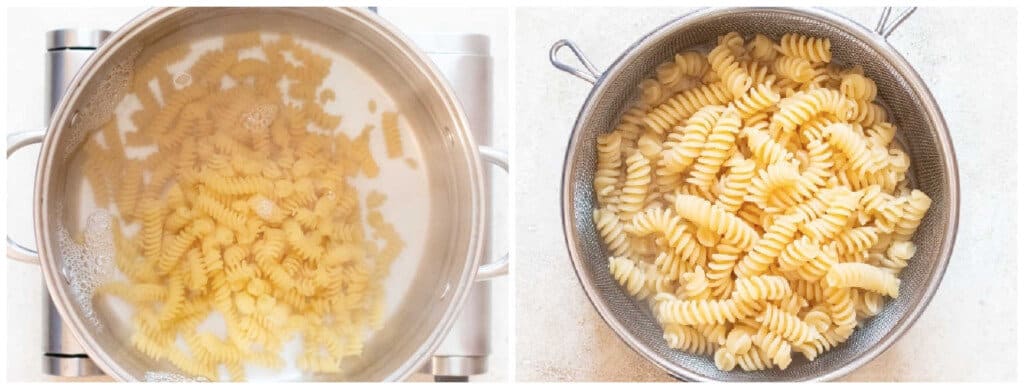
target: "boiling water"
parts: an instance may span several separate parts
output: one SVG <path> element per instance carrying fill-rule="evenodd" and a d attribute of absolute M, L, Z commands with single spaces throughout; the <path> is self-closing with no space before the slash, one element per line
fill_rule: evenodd
<path fill-rule="evenodd" d="M 336 99 L 324 104 L 326 112 L 344 117 L 339 131 L 354 139 L 367 126 L 373 126 L 370 137 L 372 154 L 380 169 L 379 177 L 369 179 L 361 174 L 347 182 L 358 190 L 362 217 L 366 217 L 366 195 L 374 191 L 386 194 L 387 200 L 378 209 L 395 228 L 406 246 L 393 264 L 384 285 L 385 310 L 383 324 L 387 326 L 389 316 L 395 313 L 403 296 L 410 292 L 414 277 L 426 250 L 427 224 L 431 217 L 431 196 L 426 158 L 416 130 L 405 116 L 392 95 L 366 68 L 344 54 L 342 49 L 308 38 L 317 34 L 304 33 L 302 25 L 293 23 L 287 29 L 297 42 L 332 60 L 331 72 L 320 87 L 335 90 Z M 64 204 L 60 206 L 64 223 L 58 230 L 61 256 L 64 260 L 64 271 L 83 313 L 91 324 L 127 341 L 134 330 L 131 321 L 134 307 L 116 298 L 97 299 L 94 307 L 90 296 L 97 286 L 109 280 L 124 278 L 112 263 L 114 247 L 113 221 L 119 217 L 115 202 L 104 208 L 98 207 L 92 189 L 81 168 L 84 153 L 74 151 L 70 156 Z M 182 29 L 143 50 L 142 54 L 187 40 L 191 43 L 191 52 L 182 60 L 167 67 L 178 89 L 201 75 L 188 75 L 187 70 L 202 53 L 219 48 L 223 41 L 223 33 L 242 26 L 244 21 L 225 23 L 218 21 L 216 26 L 207 23 Z M 128 85 L 121 81 L 131 79 L 129 71 L 116 77 L 109 87 L 121 90 L 104 90 L 99 97 L 118 96 L 115 108 L 109 101 L 90 109 L 112 111 L 124 141 L 127 132 L 136 130 L 130 117 L 142 107 L 137 96 L 123 93 Z M 302 378 L 305 374 L 294 365 L 300 347 L 298 339 L 294 339 L 282 351 L 285 368 L 276 371 L 247 365 L 246 372 L 248 380 L 289 380 Z M 380 115 L 387 111 L 398 111 L 403 157 L 391 159 L 386 156 Z M 199 328 L 225 334 L 222 320 L 215 313 Z M 188 377 L 161 371 L 154 371 L 136 379 L 164 380 Z M 156 150 L 152 147 L 125 147 L 126 157 L 140 158 Z M 125 236 L 135 236 L 141 228 L 138 222 L 128 224 L 121 220 L 120 225 Z M 71 126 L 97 130 L 102 121 L 91 119 Z M 249 49 L 241 52 L 240 58 L 262 58 L 262 51 Z M 269 30 L 262 34 L 265 43 L 279 35 Z M 373 239 L 373 229 L 365 225 L 367 239 Z M 88 117 L 102 117 L 93 111 Z"/>

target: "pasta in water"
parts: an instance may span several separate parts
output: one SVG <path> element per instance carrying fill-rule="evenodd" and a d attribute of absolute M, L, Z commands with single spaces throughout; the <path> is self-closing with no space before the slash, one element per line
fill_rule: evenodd
<path fill-rule="evenodd" d="M 332 62 L 287 35 L 268 38 L 255 31 L 226 36 L 223 46 L 200 56 L 188 71 L 188 83 L 166 82 L 168 65 L 183 61 L 190 49 L 186 44 L 159 52 L 138 68 L 133 90 L 141 102 L 141 112 L 132 116 L 137 128 L 122 135 L 115 118 L 90 138 L 85 149 L 87 180 L 101 209 L 114 202 L 121 226 L 140 225 L 139 232 L 116 234 L 116 265 L 124 277 L 99 286 L 95 297 L 112 296 L 134 306 L 134 331 L 128 340 L 144 355 L 168 362 L 187 374 L 210 379 L 245 379 L 247 365 L 276 369 L 290 364 L 310 373 L 340 372 L 345 357 L 360 356 L 367 331 L 380 328 L 383 312 L 383 280 L 406 243 L 378 209 L 388 197 L 373 190 L 363 203 L 352 180 L 362 175 L 372 179 L 379 171 L 369 146 L 371 125 L 353 140 L 339 130 L 342 118 L 323 105 L 334 100 L 336 91 L 322 87 Z M 394 158 L 402 155 L 397 112 L 383 112 L 387 155 Z M 303 345 L 295 361 L 286 361 L 281 349 L 295 338 Z M 200 324 L 217 317 L 227 330 L 221 335 Z M 147 145 L 156 149 L 138 159 L 126 147 Z M 262 51 L 263 57 L 241 59 L 241 51 Z M 121 166 L 124 171 L 111 173 L 111 166 Z M 157 79 L 158 91 L 148 86 Z"/>
<path fill-rule="evenodd" d="M 608 269 L 629 296 L 647 301 L 662 328 L 667 345 L 684 352 L 709 356 L 720 370 L 787 369 L 796 352 L 811 360 L 848 339 L 859 323 L 883 311 L 886 298 L 898 298 L 901 272 L 917 251 L 912 238 L 932 203 L 925 193 L 908 187 L 909 157 L 894 140 L 896 128 L 877 101 L 877 85 L 858 67 L 846 69 L 833 65 L 829 39 L 786 33 L 778 43 L 761 34 L 747 39 L 734 32 L 721 36 L 707 55 L 689 50 L 658 66 L 655 77 L 641 82 L 641 101 L 629 109 L 611 132 L 598 136 L 594 223 L 611 256 Z"/>

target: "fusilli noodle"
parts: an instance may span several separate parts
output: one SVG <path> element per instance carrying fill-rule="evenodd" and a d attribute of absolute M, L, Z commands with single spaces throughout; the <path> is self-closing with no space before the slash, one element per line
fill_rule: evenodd
<path fill-rule="evenodd" d="M 858 323 L 885 310 L 886 299 L 898 297 L 899 275 L 917 251 L 911 240 L 932 204 L 925 192 L 909 188 L 910 155 L 894 142 L 896 131 L 880 101 L 878 87 L 860 67 L 846 68 L 833 64 L 829 39 L 786 33 L 778 43 L 763 34 L 746 39 L 735 31 L 719 37 L 707 55 L 687 50 L 655 68 L 654 75 L 640 83 L 640 102 L 627 108 L 612 131 L 597 137 L 597 168 L 593 185 L 597 206 L 592 218 L 609 253 L 609 272 L 633 298 L 647 301 L 663 331 L 667 345 L 684 352 L 711 356 L 721 370 L 755 370 L 790 367 L 795 351 L 811 361 L 850 338 Z"/>

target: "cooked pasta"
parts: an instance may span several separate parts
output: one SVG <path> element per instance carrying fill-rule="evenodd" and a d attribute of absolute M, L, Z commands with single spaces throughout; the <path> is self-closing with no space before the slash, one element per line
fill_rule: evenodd
<path fill-rule="evenodd" d="M 769 62 L 775 59 L 778 53 L 775 46 L 775 42 L 771 39 L 761 34 L 758 34 L 747 43 L 746 52 L 748 53 L 752 60 L 760 62 Z"/>
<path fill-rule="evenodd" d="M 710 105 L 723 105 L 732 100 L 733 94 L 721 83 L 714 83 L 685 91 L 675 95 L 653 109 L 641 119 L 646 129 L 660 134 L 665 132 L 669 129 L 678 125 L 701 108 Z"/>
<path fill-rule="evenodd" d="M 651 292 L 646 288 L 646 283 L 643 271 L 638 267 L 634 261 L 624 257 L 611 257 L 609 260 L 609 270 L 612 275 L 620 284 L 624 286 L 630 295 L 639 298 L 645 297 Z"/>
<path fill-rule="evenodd" d="M 753 80 L 739 64 L 727 40 L 721 43 L 709 52 L 708 56 L 708 60 L 712 68 L 724 82 L 726 86 L 733 96 L 743 96 L 753 83 Z"/>
<path fill-rule="evenodd" d="M 629 220 L 638 212 L 642 209 L 650 188 L 649 185 L 652 180 L 650 162 L 640 151 L 635 151 L 626 160 L 626 177 L 623 186 L 622 193 L 619 197 L 619 207 L 620 215 L 623 220 Z"/>
<path fill-rule="evenodd" d="M 859 263 L 843 263 L 833 265 L 830 269 L 824 280 L 826 287 L 837 288 L 861 288 L 888 295 L 894 298 L 898 297 L 898 292 L 900 280 L 890 273 L 880 268 L 865 264 Z"/>
<path fill-rule="evenodd" d="M 634 236 L 641 237 L 654 233 L 661 235 L 667 245 L 666 251 L 677 257 L 692 263 L 698 262 L 704 255 L 704 250 L 700 245 L 692 232 L 692 228 L 669 208 L 660 211 L 656 209 L 649 209 L 634 216 L 629 232 Z M 678 275 L 663 271 L 672 279 L 676 279 Z"/>
<path fill-rule="evenodd" d="M 333 89 L 321 88 L 332 62 L 287 35 L 269 42 L 254 30 L 226 36 L 223 47 L 199 55 L 186 78 L 171 80 L 167 66 L 184 61 L 192 48 L 183 45 L 162 51 L 138 67 L 132 88 L 143 108 L 131 118 L 137 128 L 122 138 L 114 118 L 102 128 L 103 145 L 89 141 L 84 166 L 93 192 L 102 204 L 112 198 L 121 224 L 141 223 L 138 234 L 115 233 L 115 263 L 125 277 L 98 287 L 95 295 L 120 298 L 134 306 L 134 332 L 128 339 L 143 355 L 172 364 L 186 374 L 209 379 L 245 380 L 246 367 L 284 368 L 283 344 L 300 336 L 305 344 L 293 364 L 311 373 L 340 372 L 346 357 L 360 355 L 365 332 L 382 326 L 383 281 L 392 262 L 405 246 L 394 226 L 386 221 L 378 208 L 387 200 L 383 192 L 367 195 L 365 215 L 353 179 L 360 173 L 372 178 L 378 171 L 370 145 L 369 128 L 353 141 L 339 132 L 340 117 L 323 105 L 337 98 Z M 402 155 L 397 112 L 382 112 L 381 118 L 387 155 L 394 159 Z M 222 316 L 227 335 L 222 338 L 199 325 L 216 314 Z M 123 157 L 125 146 L 151 146 L 156 150 L 142 159 Z M 240 58 L 240 49 L 263 51 L 266 59 Z M 123 171 L 111 173 L 110 153 Z M 155 78 L 158 88 L 148 87 Z M 368 223 L 373 234 L 364 232 Z"/>
<path fill-rule="evenodd" d="M 688 353 L 703 355 L 710 355 L 717 347 L 704 336 L 692 327 L 673 324 L 669 324 L 665 326 L 664 337 L 669 347 L 681 350 Z"/>
<path fill-rule="evenodd" d="M 790 33 L 782 36 L 779 45 L 779 51 L 782 55 L 793 57 L 802 58 L 815 63 L 826 63 L 831 62 L 831 47 L 829 39 L 812 37 L 804 35 Z"/>
<path fill-rule="evenodd" d="M 922 191 L 909 188 L 910 157 L 894 141 L 896 129 L 879 100 L 878 86 L 859 67 L 844 68 L 833 63 L 829 39 L 786 33 L 779 42 L 761 34 L 747 39 L 735 32 L 720 36 L 707 54 L 687 50 L 655 68 L 655 74 L 640 83 L 640 102 L 628 108 L 612 131 L 597 137 L 597 169 L 593 184 L 597 206 L 593 216 L 597 232 L 611 256 L 608 269 L 627 295 L 646 302 L 663 330 L 667 346 L 684 352 L 709 356 L 721 370 L 787 369 L 797 352 L 810 361 L 845 341 L 861 322 L 885 310 L 887 299 L 898 297 L 899 275 L 917 251 L 911 239 L 931 206 L 931 199 Z"/>
<path fill-rule="evenodd" d="M 401 157 L 403 153 L 402 144 L 398 120 L 398 112 L 383 112 L 381 120 L 381 126 L 384 136 L 387 156 L 390 158 L 397 158 Z"/>
<path fill-rule="evenodd" d="M 729 108 L 724 111 L 715 124 L 702 149 L 685 182 L 704 188 L 708 188 L 722 166 L 732 153 L 738 133 L 740 129 L 741 121 L 739 114 L 735 109 Z"/>
<path fill-rule="evenodd" d="M 781 77 L 799 83 L 810 81 L 814 74 L 814 70 L 810 62 L 805 59 L 801 58 L 785 56 L 779 56 L 775 61 L 772 67 L 773 71 Z"/>

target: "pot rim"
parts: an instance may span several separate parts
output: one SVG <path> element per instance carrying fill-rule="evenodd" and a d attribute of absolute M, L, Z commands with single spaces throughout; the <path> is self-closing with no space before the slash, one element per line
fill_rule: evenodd
<path fill-rule="evenodd" d="M 432 61 L 403 33 L 390 23 L 370 11 L 358 8 L 328 7 L 323 12 L 334 12 L 358 22 L 362 26 L 386 38 L 395 54 L 406 56 L 416 67 L 413 72 L 423 77 L 438 93 L 453 125 L 453 144 L 462 145 L 466 161 L 472 204 L 468 207 L 469 233 L 466 261 L 457 284 L 446 293 L 451 299 L 444 314 L 423 343 L 410 358 L 385 377 L 384 381 L 404 380 L 426 362 L 441 344 L 468 298 L 470 288 L 476 280 L 478 268 L 483 260 L 483 240 L 486 221 L 487 198 L 484 194 L 482 161 L 478 152 L 479 148 L 469 129 L 469 121 L 451 86 Z M 56 154 L 57 141 L 72 115 L 68 102 L 80 100 L 84 85 L 90 81 L 117 50 L 128 44 L 138 31 L 148 28 L 161 20 L 186 10 L 187 7 L 150 8 L 117 29 L 89 58 L 75 76 L 54 112 L 41 146 L 36 174 L 33 202 L 33 217 L 41 268 L 46 288 L 62 318 L 67 324 L 75 338 L 96 364 L 107 374 L 121 381 L 134 381 L 143 378 L 133 376 L 115 362 L 86 329 L 86 324 L 70 307 L 75 304 L 68 292 L 57 261 L 51 260 L 50 244 L 53 240 L 47 220 L 50 215 L 49 209 L 45 206 L 53 180 L 64 180 L 63 176 L 56 179 L 50 172 Z"/>
<path fill-rule="evenodd" d="M 587 275 L 585 261 L 575 244 L 579 239 L 575 224 L 573 187 L 575 180 L 573 163 L 578 157 L 576 152 L 586 119 L 592 116 L 597 104 L 595 97 L 609 89 L 610 81 L 618 77 L 623 70 L 626 63 L 658 41 L 695 22 L 728 15 L 760 10 L 770 10 L 815 18 L 852 35 L 872 47 L 897 69 L 902 77 L 907 81 L 912 92 L 924 102 L 925 115 L 935 124 L 933 130 L 937 136 L 948 180 L 950 207 L 946 210 L 949 220 L 938 254 L 938 263 L 928 278 L 925 294 L 918 299 L 908 313 L 884 336 L 877 343 L 845 365 L 810 378 L 814 381 L 833 380 L 845 376 L 875 358 L 886 350 L 910 328 L 927 307 L 937 291 L 950 260 L 958 228 L 960 197 L 958 167 L 947 125 L 932 94 L 914 68 L 883 37 L 860 24 L 832 11 L 816 8 L 763 7 L 739 7 L 735 8 L 702 8 L 673 19 L 657 27 L 634 42 L 598 77 L 588 94 L 573 126 L 563 165 L 561 192 L 561 213 L 564 236 L 574 271 L 582 286 L 587 297 L 602 319 L 625 344 L 677 380 L 712 381 L 708 378 L 662 357 L 647 347 L 627 330 L 627 324 L 620 322 L 598 298 L 599 293 Z"/>

